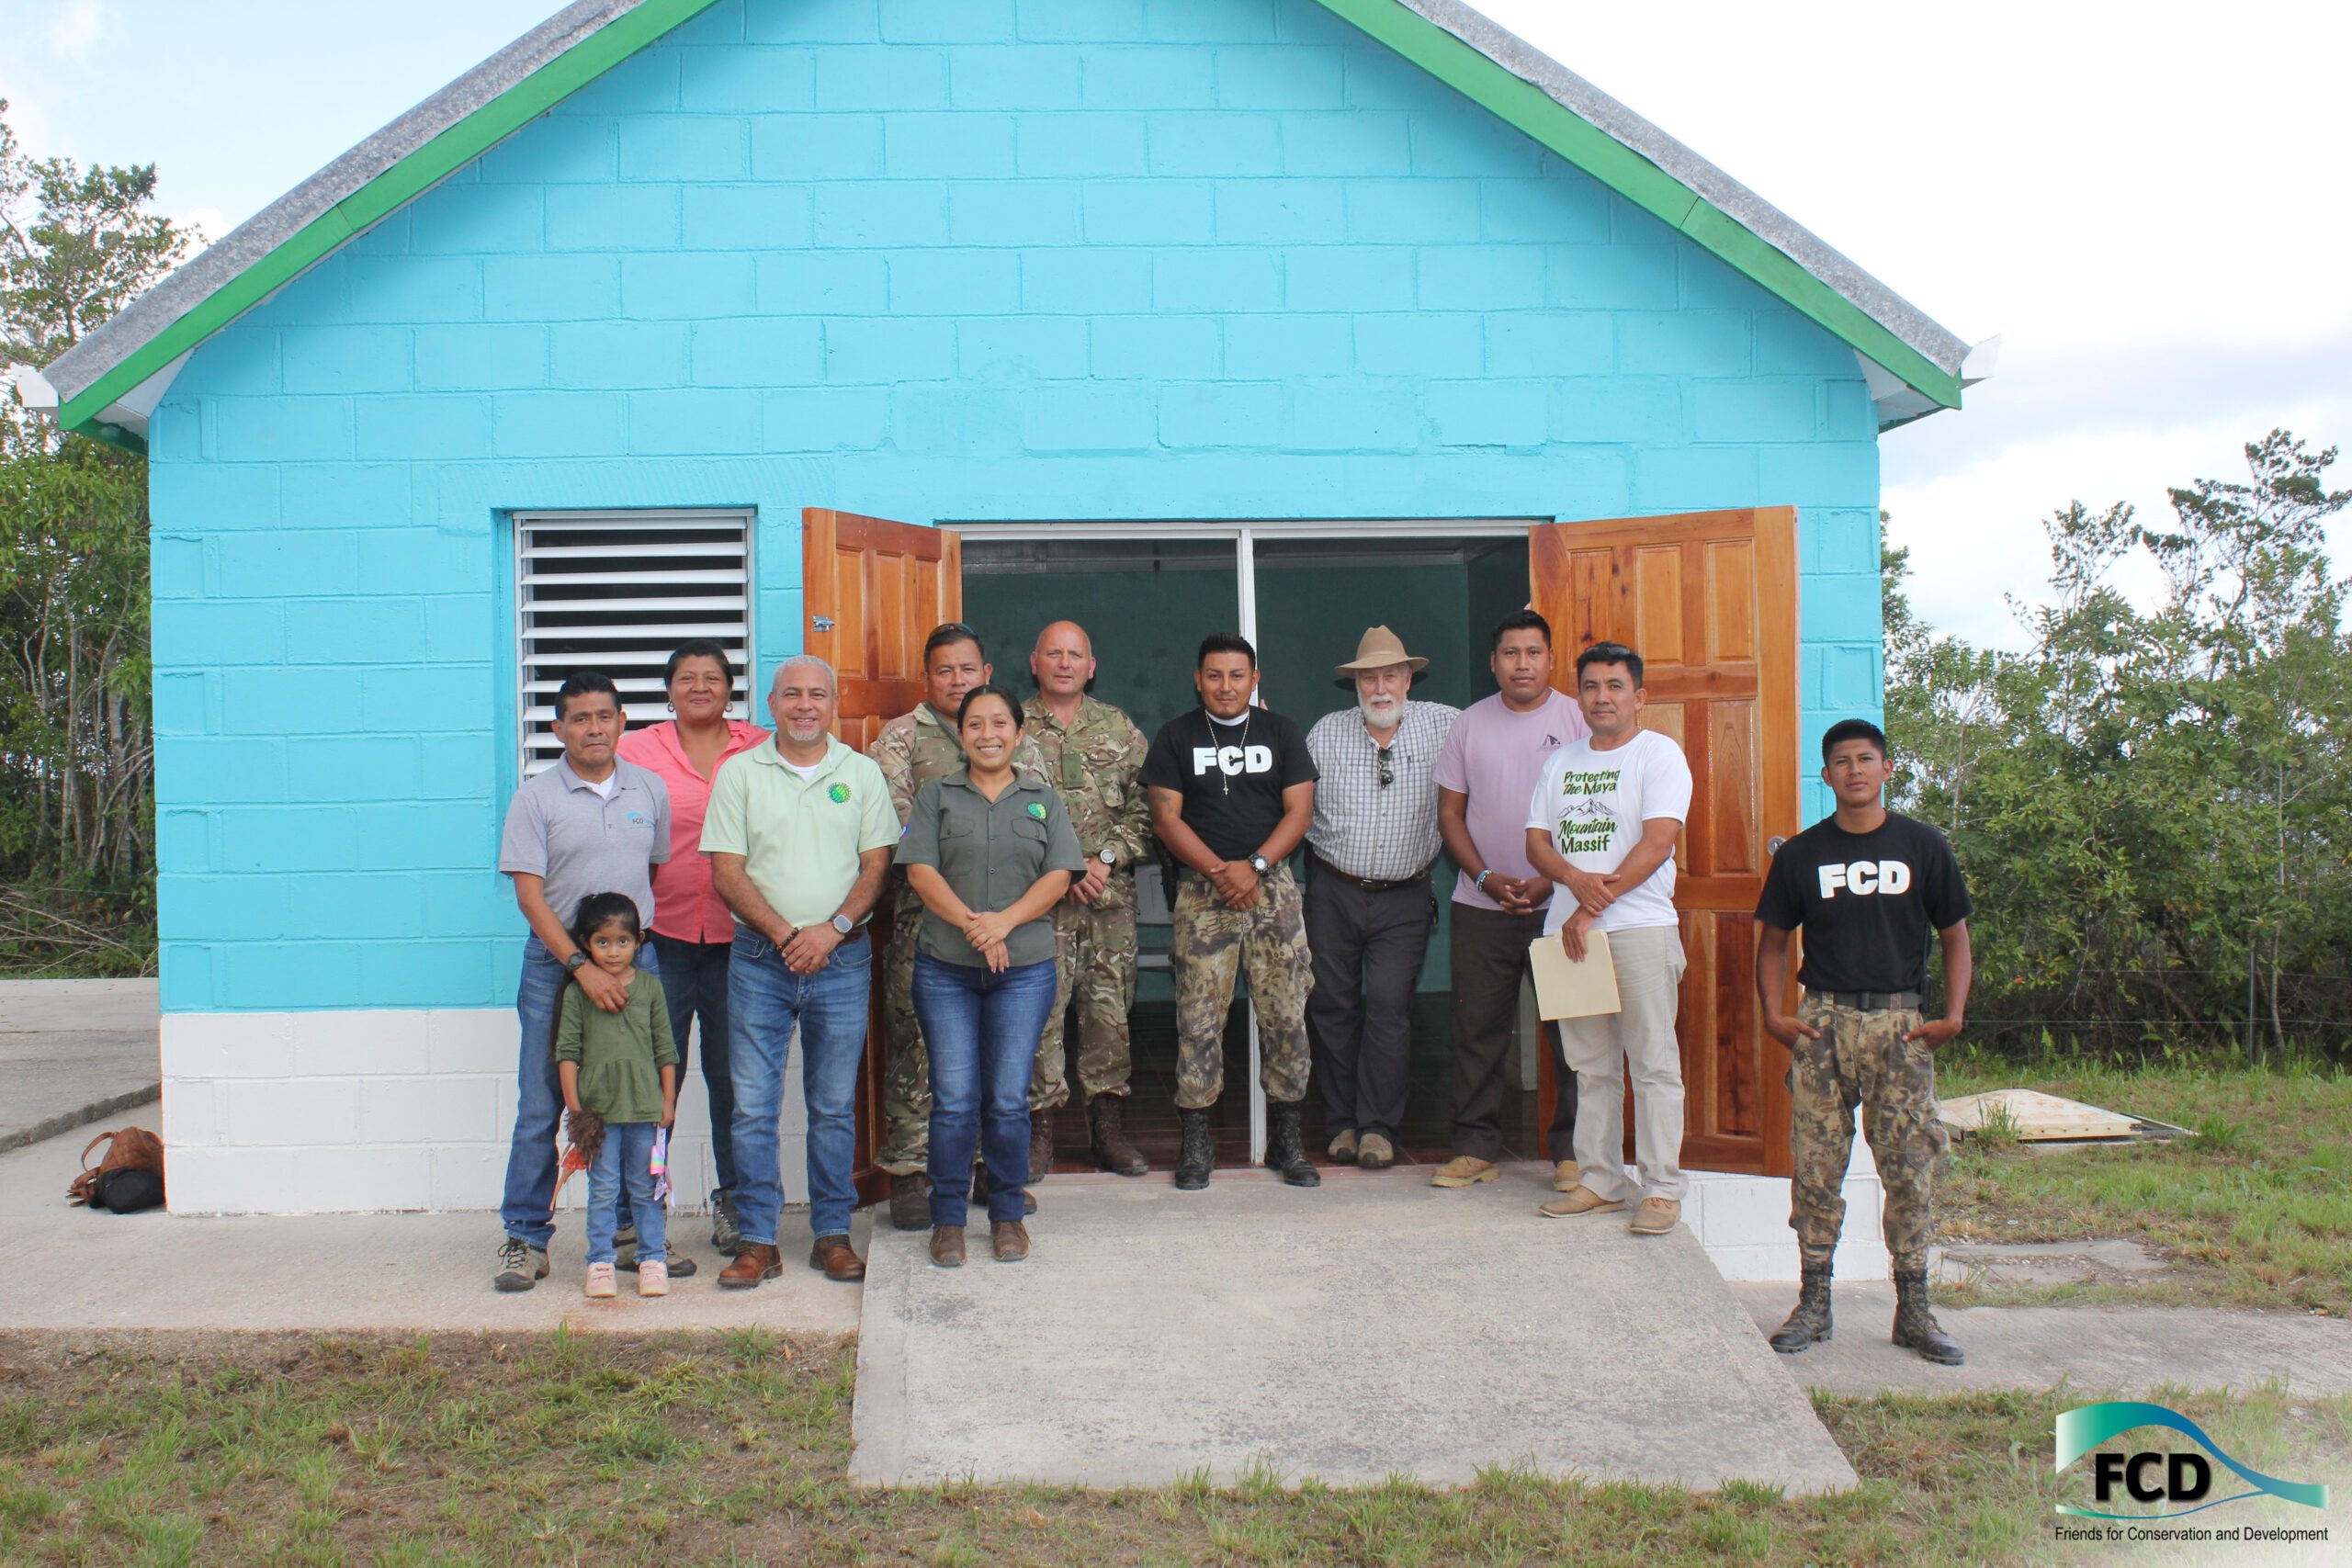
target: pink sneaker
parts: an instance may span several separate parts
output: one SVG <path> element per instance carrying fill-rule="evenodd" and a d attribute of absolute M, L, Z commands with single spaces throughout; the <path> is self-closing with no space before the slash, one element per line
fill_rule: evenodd
<path fill-rule="evenodd" d="M 616 1296 L 616 1269 L 612 1261 L 588 1264 L 585 1276 L 584 1295 L 592 1299 L 610 1299 Z"/>
<path fill-rule="evenodd" d="M 638 1270 L 638 1292 L 640 1297 L 666 1296 L 669 1292 L 669 1277 L 667 1266 L 662 1262 L 641 1261 Z"/>

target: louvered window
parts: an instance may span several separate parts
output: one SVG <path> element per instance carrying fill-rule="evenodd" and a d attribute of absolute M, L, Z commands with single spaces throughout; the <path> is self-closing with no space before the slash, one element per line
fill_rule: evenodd
<path fill-rule="evenodd" d="M 667 718 L 662 671 L 670 653 L 684 640 L 707 637 L 728 649 L 738 674 L 730 715 L 745 714 L 751 644 L 751 513 L 737 511 L 516 513 L 520 767 L 528 777 L 557 761 L 562 749 L 549 728 L 555 692 L 571 674 L 587 669 L 613 678 L 634 727 Z"/>

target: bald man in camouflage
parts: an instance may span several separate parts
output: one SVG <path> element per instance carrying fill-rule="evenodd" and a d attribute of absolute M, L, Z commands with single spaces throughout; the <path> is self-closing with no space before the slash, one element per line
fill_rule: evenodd
<path fill-rule="evenodd" d="M 883 1018 L 885 1051 L 884 1089 L 885 1139 L 875 1163 L 891 1176 L 890 1213 L 893 1224 L 903 1231 L 931 1229 L 927 1165 L 931 1092 L 927 1054 L 911 1000 L 913 965 L 923 908 L 900 871 L 892 871 L 893 930 L 886 960 Z M 967 692 L 991 680 L 992 671 L 978 632 L 957 621 L 937 626 L 927 637 L 922 660 L 927 698 L 914 712 L 888 721 L 867 750 L 880 769 L 903 830 L 910 817 L 914 797 L 926 784 L 963 769 L 965 761 L 956 728 L 958 710 Z M 1024 733 L 1013 754 L 1013 768 L 1052 782 L 1035 745 Z"/>
<path fill-rule="evenodd" d="M 1054 1111 L 1069 1099 L 1063 1051 L 1065 1018 L 1074 997 L 1079 1010 L 1078 1079 L 1087 1100 L 1092 1158 L 1106 1171 L 1138 1177 L 1148 1173 L 1148 1163 L 1123 1129 L 1123 1111 L 1131 1069 L 1129 1018 L 1136 986 L 1137 940 L 1134 869 L 1152 842 L 1148 795 L 1137 779 L 1147 750 L 1146 738 L 1125 713 L 1088 694 L 1097 669 L 1091 640 L 1082 626 L 1062 620 L 1044 628 L 1029 659 L 1039 691 L 1024 703 L 1025 734 L 1035 742 L 1088 860 L 1088 868 L 1054 910 L 1059 982 L 1054 1010 L 1041 1042 L 1032 1097 L 1032 1180 L 1051 1167 Z"/>

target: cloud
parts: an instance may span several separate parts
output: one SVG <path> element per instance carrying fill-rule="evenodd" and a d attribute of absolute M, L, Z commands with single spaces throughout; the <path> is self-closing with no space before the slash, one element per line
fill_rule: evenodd
<path fill-rule="evenodd" d="M 51 16 L 46 30 L 50 46 L 57 55 L 79 64 L 87 64 L 107 28 L 103 0 L 62 0 Z"/>

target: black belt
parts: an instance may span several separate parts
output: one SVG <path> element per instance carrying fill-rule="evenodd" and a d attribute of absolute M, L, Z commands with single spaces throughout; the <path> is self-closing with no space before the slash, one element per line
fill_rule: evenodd
<path fill-rule="evenodd" d="M 1311 853 L 1310 857 L 1319 874 L 1327 874 L 1367 892 L 1380 893 L 1419 885 L 1426 886 L 1428 874 L 1426 865 L 1419 873 L 1408 878 L 1384 881 L 1357 876 L 1340 870 L 1318 853 Z"/>
<path fill-rule="evenodd" d="M 1914 991 L 1878 993 L 1842 993 L 1823 991 L 1811 993 L 1825 1003 L 1855 1010 L 1869 1011 L 1917 1010 L 1921 1003 L 1920 993 Z"/>

